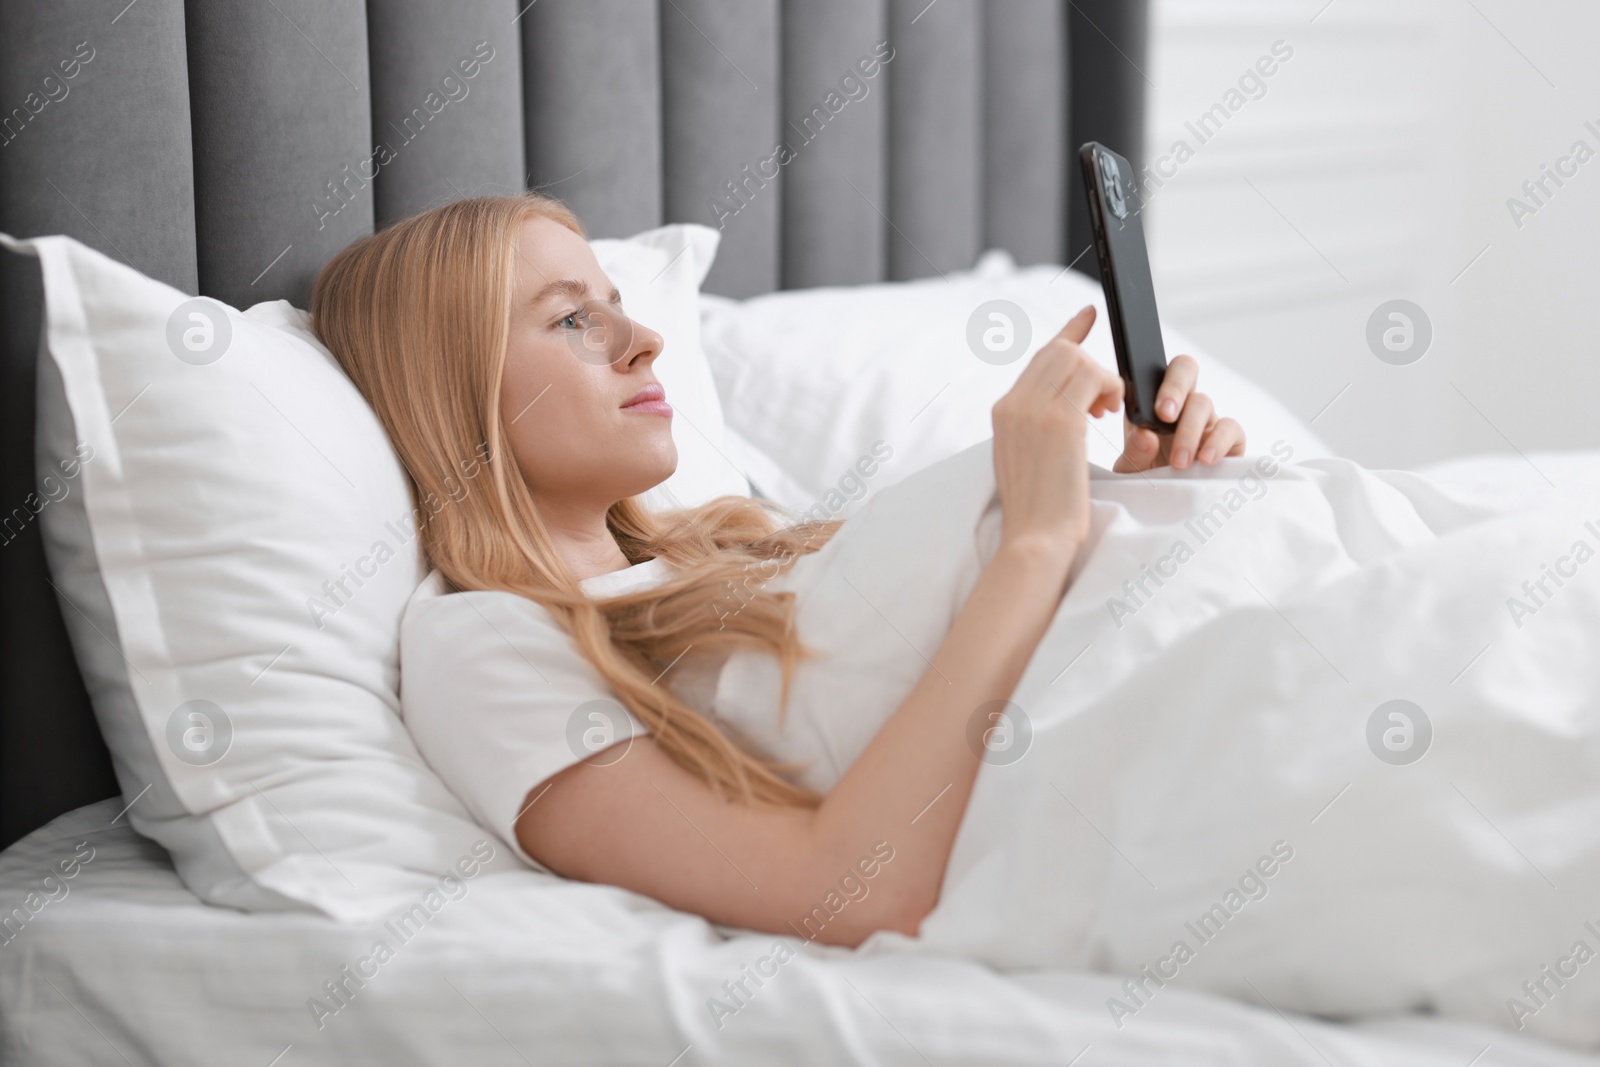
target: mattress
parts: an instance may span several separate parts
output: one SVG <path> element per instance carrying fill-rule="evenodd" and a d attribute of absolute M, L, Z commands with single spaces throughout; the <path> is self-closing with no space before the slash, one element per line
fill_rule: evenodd
<path fill-rule="evenodd" d="M 437 908 L 365 926 L 342 926 L 309 913 L 247 914 L 203 904 L 182 886 L 164 852 L 129 829 L 116 799 L 65 814 L 0 854 L 0 901 L 11 921 L 0 930 L 0 1036 L 6 1065 L 212 1065 L 591 1064 L 687 1067 L 692 1064 L 995 1064 L 1109 1067 L 1161 1064 L 1561 1067 L 1600 1064 L 1598 1059 L 1505 1032 L 1428 1017 L 1382 1018 L 1344 1025 L 1192 993 L 1173 986 L 1119 1027 L 1106 1007 L 1123 982 L 1111 976 L 1060 972 L 1003 975 L 967 961 L 880 949 L 858 952 L 718 928 L 620 889 L 567 882 L 531 870 L 482 876 Z"/>

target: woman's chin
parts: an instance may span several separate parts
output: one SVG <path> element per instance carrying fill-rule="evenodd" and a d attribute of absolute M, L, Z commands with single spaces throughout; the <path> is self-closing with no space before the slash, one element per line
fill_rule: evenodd
<path fill-rule="evenodd" d="M 639 487 L 631 495 L 638 495 L 663 484 L 675 473 L 677 465 L 676 450 L 661 463 L 653 465 L 648 472 L 643 473 L 639 481 Z"/>

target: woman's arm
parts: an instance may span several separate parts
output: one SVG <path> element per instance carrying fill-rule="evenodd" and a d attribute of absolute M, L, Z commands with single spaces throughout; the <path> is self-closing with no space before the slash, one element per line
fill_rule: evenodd
<path fill-rule="evenodd" d="M 721 923 L 853 945 L 881 927 L 913 934 L 934 904 L 980 760 L 967 741 L 968 723 L 981 704 L 1010 697 L 1061 599 L 1069 568 L 1088 531 L 1086 419 L 1120 406 L 1122 384 L 1078 348 L 1094 319 L 1088 308 L 1038 353 L 994 411 L 996 480 L 1002 507 L 1002 539 L 921 679 L 815 811 L 719 801 L 710 787 L 672 762 L 647 738 L 611 765 L 576 764 L 534 789 L 516 828 L 521 846 L 552 869 L 569 877 L 624 886 Z"/>
<path fill-rule="evenodd" d="M 979 761 L 966 742 L 967 722 L 980 703 L 1009 696 L 1053 612 L 1065 573 L 1060 554 L 1003 547 L 981 576 L 921 680 L 815 812 L 720 801 L 703 781 L 677 766 L 647 739 L 635 743 L 625 758 L 607 766 L 576 765 L 556 776 L 516 824 L 521 845 L 553 870 L 572 878 L 621 885 L 721 923 L 854 945 L 880 927 L 912 934 L 932 907 Z M 834 916 L 824 905 L 831 891 L 835 903 L 866 891 Z"/>

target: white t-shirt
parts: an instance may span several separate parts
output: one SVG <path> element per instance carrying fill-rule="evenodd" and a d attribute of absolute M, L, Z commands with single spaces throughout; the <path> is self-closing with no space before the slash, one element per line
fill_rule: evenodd
<path fill-rule="evenodd" d="M 405 724 L 425 759 L 481 825 L 498 834 L 525 863 L 544 869 L 518 845 L 514 827 L 534 786 L 573 764 L 603 751 L 600 762 L 624 756 L 628 739 L 646 734 L 553 616 L 538 603 L 512 593 L 483 591 L 447 593 L 443 577 L 434 571 L 412 597 L 403 618 L 401 632 L 401 709 Z M 655 559 L 585 580 L 580 586 L 590 597 L 606 597 L 659 584 L 672 573 L 665 560 Z M 680 698 L 704 713 L 710 705 L 721 663 L 698 659 L 673 665 L 668 682 Z"/>

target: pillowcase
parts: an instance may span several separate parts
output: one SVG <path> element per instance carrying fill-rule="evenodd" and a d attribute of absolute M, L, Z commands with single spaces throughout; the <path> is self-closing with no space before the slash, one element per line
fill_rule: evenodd
<path fill-rule="evenodd" d="M 1084 347 L 1106 367 L 1115 370 L 1115 356 L 1100 284 L 1075 271 L 1053 266 L 1018 268 L 1005 252 L 988 252 L 973 270 L 912 282 L 788 291 L 737 301 L 708 294 L 701 297 L 703 343 L 737 447 L 758 490 L 789 507 L 818 518 L 847 516 L 875 491 L 993 435 L 990 407 L 1010 388 L 1030 358 L 1083 305 L 1093 303 L 1100 313 Z M 1283 438 L 1301 459 L 1332 454 L 1311 428 L 1270 395 L 1172 331 L 1163 329 L 1168 354 L 1190 353 L 1201 366 L 1200 389 L 1212 397 L 1220 413 L 1239 420 L 1254 451 Z M 1121 414 L 1094 422 L 1087 440 L 1089 461 L 1109 469 L 1122 449 Z M 782 476 L 763 478 L 759 472 L 776 467 Z"/>
<path fill-rule="evenodd" d="M 665 344 L 653 368 L 674 411 L 670 429 L 678 452 L 678 465 L 673 475 L 645 495 L 645 503 L 655 508 L 699 505 L 720 495 L 749 495 L 750 487 L 741 468 L 731 459 L 725 445 L 724 411 L 701 342 L 698 300 L 700 286 L 711 267 L 720 238 L 719 231 L 698 224 L 675 224 L 639 234 L 625 240 L 598 239 L 590 242 L 601 267 L 622 295 L 624 308 L 632 318 L 662 334 Z"/>
<path fill-rule="evenodd" d="M 420 756 L 399 716 L 399 636 L 402 613 L 424 574 L 415 535 L 417 517 L 401 466 L 372 410 L 309 329 L 308 315 L 281 301 L 238 310 L 167 287 L 64 236 L 17 242 L 0 234 L 0 244 L 40 258 L 47 298 L 38 410 L 37 468 L 44 507 L 40 519 L 53 581 L 134 828 L 167 848 L 184 883 L 205 901 L 250 910 L 309 908 L 349 922 L 388 914 L 446 873 L 522 867 L 480 827 Z M 719 235 L 705 227 L 675 225 L 626 241 L 594 242 L 603 266 L 627 297 L 629 311 L 668 339 L 656 371 L 677 411 L 678 471 L 656 491 L 660 504 L 692 504 L 748 486 L 721 452 L 722 412 L 698 341 L 697 288 L 709 267 Z M 461 470 L 466 492 L 482 468 Z"/>
<path fill-rule="evenodd" d="M 349 922 L 383 915 L 462 862 L 482 862 L 485 833 L 422 760 L 398 716 L 398 632 L 403 609 L 422 577 L 412 499 L 397 458 L 371 408 L 308 329 L 307 316 L 280 301 L 241 312 L 160 284 L 66 237 L 6 243 L 41 260 L 46 302 L 38 404 L 37 469 L 50 504 L 39 516 L 53 583 L 134 828 L 167 848 L 184 883 L 207 902 L 251 910 L 309 908 Z M 506 850 L 490 850 L 489 867 L 518 867 Z M 75 475 L 75 491 L 49 492 Z"/>

